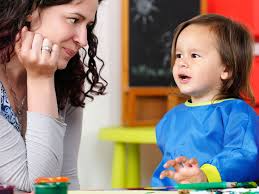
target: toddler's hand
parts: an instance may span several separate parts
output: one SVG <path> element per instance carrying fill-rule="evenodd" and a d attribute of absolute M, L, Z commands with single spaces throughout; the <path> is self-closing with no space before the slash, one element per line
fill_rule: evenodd
<path fill-rule="evenodd" d="M 200 168 L 199 168 L 197 160 L 193 158 L 191 159 L 186 159 L 188 158 L 181 156 L 183 157 L 179 157 L 174 160 L 170 160 L 168 161 L 164 164 L 164 168 L 167 168 L 172 167 L 176 170 L 168 170 L 168 169 L 161 172 L 160 177 L 160 179 L 164 179 L 162 178 L 167 177 L 174 179 L 176 182 L 181 183 L 188 183 L 203 182 L 207 182 L 207 178 L 206 176 Z"/>

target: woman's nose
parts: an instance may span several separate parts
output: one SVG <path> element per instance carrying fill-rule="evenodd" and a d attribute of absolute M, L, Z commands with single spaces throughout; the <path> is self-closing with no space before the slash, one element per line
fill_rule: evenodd
<path fill-rule="evenodd" d="M 87 46 L 88 42 L 87 39 L 87 29 L 85 26 L 84 28 L 78 29 L 75 35 L 74 40 L 80 47 L 84 47 Z"/>

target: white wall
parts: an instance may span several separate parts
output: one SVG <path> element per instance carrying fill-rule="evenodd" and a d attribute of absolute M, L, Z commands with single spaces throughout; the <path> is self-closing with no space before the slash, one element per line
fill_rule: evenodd
<path fill-rule="evenodd" d="M 105 62 L 105 67 L 102 75 L 109 83 L 106 96 L 97 96 L 93 102 L 87 102 L 84 114 L 83 127 L 79 157 L 78 167 L 79 169 L 79 177 L 81 185 L 81 189 L 95 189 L 110 188 L 111 186 L 112 147 L 112 142 L 103 142 L 98 140 L 98 130 L 102 127 L 120 124 L 121 108 L 121 94 L 120 90 L 121 86 L 121 69 L 120 30 L 120 12 L 121 0 L 104 0 L 100 6 L 98 11 L 98 22 L 95 30 L 99 40 L 98 54 Z"/>
<path fill-rule="evenodd" d="M 87 103 L 84 114 L 83 128 L 79 158 L 79 177 L 81 185 L 81 189 L 111 189 L 111 173 L 113 146 L 111 142 L 103 142 L 98 140 L 98 132 L 100 128 L 115 125 L 119 125 L 121 120 L 121 41 L 121 20 L 121 0 L 104 0 L 99 8 L 98 17 L 98 23 L 96 27 L 96 33 L 99 39 L 99 44 L 98 51 L 99 55 L 105 62 L 105 67 L 102 75 L 109 83 L 107 93 L 105 96 L 96 97 L 94 101 Z M 147 185 L 149 182 L 151 174 L 160 158 L 160 154 L 154 145 L 143 145 L 141 148 L 141 165 L 142 185 Z M 255 50 L 256 54 L 259 55 L 259 43 L 257 43 Z"/>
<path fill-rule="evenodd" d="M 84 114 L 83 127 L 79 157 L 79 177 L 82 190 L 91 189 L 111 189 L 111 174 L 113 147 L 113 143 L 98 140 L 98 132 L 100 128 L 110 126 L 121 125 L 121 43 L 121 0 L 104 0 L 100 6 L 98 11 L 98 23 L 95 30 L 99 40 L 98 54 L 105 62 L 105 67 L 102 75 L 109 83 L 106 96 L 97 96 L 94 101 L 87 103 Z M 141 145 L 141 171 L 142 185 L 148 185 L 153 171 L 161 156 L 155 145 Z"/>

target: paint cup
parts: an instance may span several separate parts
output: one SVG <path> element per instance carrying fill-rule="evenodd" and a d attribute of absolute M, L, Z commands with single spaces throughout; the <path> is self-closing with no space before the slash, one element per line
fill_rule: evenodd
<path fill-rule="evenodd" d="M 43 183 L 35 184 L 34 186 L 34 190 L 35 194 L 67 194 L 68 186 L 69 183 L 62 182 L 59 182 L 55 183 Z"/>
<path fill-rule="evenodd" d="M 35 180 L 34 189 L 35 194 L 67 194 L 68 187 L 69 183 L 69 179 L 66 177 L 41 177 Z"/>
<path fill-rule="evenodd" d="M 0 184 L 0 194 L 14 194 L 14 186 L 6 185 L 4 185 Z"/>

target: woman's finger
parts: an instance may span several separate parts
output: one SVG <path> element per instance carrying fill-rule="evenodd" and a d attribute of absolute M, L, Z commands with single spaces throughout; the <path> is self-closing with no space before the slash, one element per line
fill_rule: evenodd
<path fill-rule="evenodd" d="M 42 35 L 38 33 L 37 32 L 34 36 L 34 38 L 32 44 L 32 51 L 33 55 L 37 56 L 37 58 L 39 58 L 41 54 L 41 48 L 43 44 L 43 39 L 44 39 Z"/>
<path fill-rule="evenodd" d="M 44 38 L 42 44 L 41 50 L 41 54 L 42 62 L 45 64 L 47 64 L 50 59 L 51 54 L 52 50 L 52 42 L 46 38 Z"/>
<path fill-rule="evenodd" d="M 27 28 L 28 27 L 23 27 L 21 31 L 16 35 L 16 39 L 15 50 L 17 56 L 20 62 L 23 64 L 27 63 L 27 56 L 30 55 L 31 48 L 33 37 L 34 36 L 33 33 L 29 32 Z"/>
<path fill-rule="evenodd" d="M 21 36 L 22 30 L 26 27 L 23 27 L 23 29 L 17 33 L 15 41 L 16 41 L 15 45 L 15 49 L 16 53 L 19 53 L 21 49 L 22 43 Z"/>
<path fill-rule="evenodd" d="M 28 29 L 23 29 L 21 35 L 21 42 L 22 40 L 21 45 L 22 43 L 21 47 L 21 51 L 22 55 L 24 53 L 26 53 L 26 55 L 30 52 L 32 48 L 32 44 L 34 37 L 34 33 L 27 30 Z"/>
<path fill-rule="evenodd" d="M 59 46 L 56 44 L 55 43 L 52 47 L 52 50 L 50 58 L 50 63 L 51 65 L 55 65 L 57 69 L 59 69 L 58 64 L 58 63 L 60 52 Z"/>

